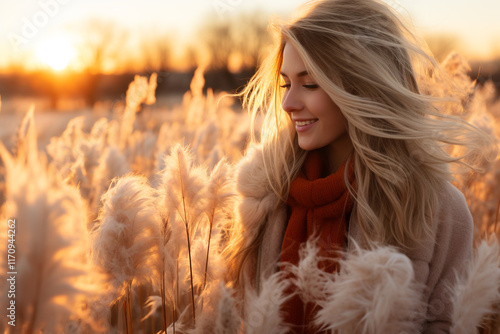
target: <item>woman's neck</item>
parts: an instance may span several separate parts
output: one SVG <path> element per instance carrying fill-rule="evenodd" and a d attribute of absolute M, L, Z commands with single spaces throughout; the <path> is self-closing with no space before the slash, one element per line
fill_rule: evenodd
<path fill-rule="evenodd" d="M 351 154 L 353 150 L 353 146 L 349 136 L 347 133 L 340 138 L 339 138 L 333 143 L 321 149 L 323 150 L 322 154 L 324 158 L 323 162 L 325 167 L 324 170 L 325 174 L 328 175 L 335 173 L 342 164 L 348 159 Z"/>

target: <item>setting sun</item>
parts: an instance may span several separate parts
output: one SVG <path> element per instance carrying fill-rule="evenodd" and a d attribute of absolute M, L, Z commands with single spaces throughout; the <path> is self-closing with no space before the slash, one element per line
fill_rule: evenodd
<path fill-rule="evenodd" d="M 64 70 L 70 63 L 75 56 L 75 50 L 70 40 L 67 36 L 58 36 L 43 41 L 39 44 L 35 52 L 36 57 L 39 62 L 48 66 L 57 71 Z"/>

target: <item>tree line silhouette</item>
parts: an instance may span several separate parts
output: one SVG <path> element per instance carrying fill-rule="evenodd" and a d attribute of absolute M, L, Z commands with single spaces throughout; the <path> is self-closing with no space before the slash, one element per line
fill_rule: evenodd
<path fill-rule="evenodd" d="M 253 74 L 268 50 L 271 40 L 270 34 L 267 30 L 269 15 L 260 11 L 238 13 L 237 15 L 221 17 L 209 14 L 200 25 L 191 43 L 185 44 L 181 43 L 172 31 L 150 31 L 137 36 L 140 41 L 138 45 L 127 45 L 137 32 L 128 30 L 111 21 L 92 19 L 70 27 L 75 33 L 78 58 L 80 62 L 80 70 L 56 72 L 42 69 L 23 74 L 21 63 L 11 67 L 18 68 L 9 74 L 0 74 L 0 90 L 4 96 L 13 95 L 39 95 L 49 97 L 53 108 L 57 107 L 58 99 L 64 97 L 84 99 L 86 106 L 93 106 L 98 100 L 121 97 L 135 74 L 159 73 L 158 94 L 166 93 L 181 94 L 189 89 L 189 83 L 195 69 L 201 64 L 205 66 L 206 86 L 218 90 L 233 91 L 244 84 Z M 429 46 L 438 59 L 442 60 L 448 53 L 459 46 L 459 39 L 455 36 L 439 34 L 425 37 Z M 500 66 L 491 66 L 491 73 L 479 72 L 478 67 L 473 65 L 472 75 L 476 75 L 481 83 L 481 78 L 493 79 L 500 86 Z"/>

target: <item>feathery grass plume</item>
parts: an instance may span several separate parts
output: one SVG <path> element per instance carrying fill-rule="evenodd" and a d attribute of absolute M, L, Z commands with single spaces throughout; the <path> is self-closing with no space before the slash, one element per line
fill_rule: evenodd
<path fill-rule="evenodd" d="M 203 162 L 207 160 L 210 156 L 211 152 L 216 149 L 219 144 L 218 135 L 221 131 L 220 126 L 214 119 L 208 119 L 207 121 L 199 125 L 194 135 L 193 142 L 193 146 L 196 152 L 196 157 L 199 159 L 198 162 Z"/>
<path fill-rule="evenodd" d="M 89 208 L 89 219 L 87 228 L 91 230 L 98 212 L 98 208 L 101 197 L 109 187 L 113 178 L 120 177 L 130 172 L 129 166 L 125 157 L 119 149 L 113 146 L 108 146 L 104 148 L 101 158 L 99 158 L 98 165 L 95 169 L 92 179 L 92 192 L 87 200 Z"/>
<path fill-rule="evenodd" d="M 196 327 L 189 331 L 188 334 L 224 334 L 239 333 L 241 328 L 241 318 L 238 312 L 238 307 L 234 298 L 234 291 L 230 288 L 225 286 L 222 281 L 212 281 L 202 291 L 197 301 L 197 305 L 199 317 L 197 318 Z"/>
<path fill-rule="evenodd" d="M 327 282 L 334 279 L 334 275 L 328 273 L 322 270 L 319 265 L 321 261 L 328 261 L 329 259 L 321 257 L 319 254 L 319 249 L 317 245 L 317 240 L 313 239 L 314 240 L 308 240 L 306 244 L 301 246 L 299 253 L 300 260 L 297 266 L 289 265 L 286 267 L 286 271 L 290 271 L 292 274 L 291 282 L 297 287 L 301 298 L 305 303 L 314 302 L 325 298 L 324 291 Z"/>
<path fill-rule="evenodd" d="M 229 217 L 231 217 L 231 211 L 235 198 L 234 184 L 230 167 L 226 161 L 227 160 L 221 160 L 215 167 L 211 173 L 209 183 L 206 190 L 206 204 L 205 213 L 208 219 L 209 225 L 207 246 L 203 286 L 204 287 L 207 281 L 207 277 L 209 265 L 212 234 L 214 227 L 217 228 L 216 235 L 220 237 L 220 232 L 219 227 L 225 229 L 225 220 Z M 216 244 L 219 248 L 215 250 L 219 252 L 223 250 L 222 240 L 219 238 L 215 238 Z M 216 268 L 220 267 L 219 262 L 213 262 Z"/>
<path fill-rule="evenodd" d="M 183 116 L 184 133 L 185 142 L 194 146 L 196 135 L 200 130 L 202 128 L 214 118 L 215 111 L 209 104 L 203 93 L 203 88 L 205 84 L 204 74 L 205 66 L 199 66 L 196 70 L 190 85 L 190 91 L 186 92 L 183 97 L 182 107 L 184 115 Z M 211 94 L 211 89 L 207 89 L 207 95 Z"/>
<path fill-rule="evenodd" d="M 108 143 L 108 130 L 110 126 L 110 123 L 107 118 L 101 117 L 103 118 L 98 119 L 93 125 L 90 131 L 90 135 L 89 136 L 91 139 L 100 143 L 105 143 L 110 144 L 112 143 Z"/>
<path fill-rule="evenodd" d="M 98 164 L 93 174 L 92 185 L 96 188 L 94 196 L 98 201 L 102 194 L 108 189 L 112 179 L 123 176 L 131 171 L 124 155 L 117 147 L 111 146 L 105 147 L 101 156 L 99 159 Z"/>
<path fill-rule="evenodd" d="M 97 214 L 97 205 L 99 200 L 96 193 L 96 187 L 93 186 L 94 173 L 98 166 L 104 151 L 107 146 L 107 127 L 108 123 L 104 118 L 97 121 L 92 128 L 90 134 L 83 132 L 83 126 L 84 120 L 82 116 L 70 121 L 62 136 L 58 138 L 52 138 L 50 143 L 47 148 L 53 163 L 66 180 L 66 182 L 79 188 L 81 196 L 88 202 L 89 215 L 92 221 Z"/>
<path fill-rule="evenodd" d="M 162 300 L 160 296 L 149 296 L 145 304 L 145 306 L 150 308 L 149 312 L 141 319 L 142 322 L 151 316 L 159 310 L 161 310 L 162 304 Z"/>
<path fill-rule="evenodd" d="M 444 103 L 440 102 L 439 105 L 440 110 L 450 115 L 463 116 L 464 111 L 464 107 L 467 108 L 473 93 L 475 84 L 468 75 L 470 71 L 470 67 L 465 58 L 455 52 L 451 52 L 442 62 L 439 68 L 435 68 L 429 73 L 428 69 L 423 71 L 417 71 L 419 89 L 422 94 L 437 97 L 451 97 L 461 102 L 457 104 L 449 100 Z"/>
<path fill-rule="evenodd" d="M 178 312 L 177 308 L 179 291 L 179 259 L 182 248 L 185 235 L 185 228 L 182 222 L 176 218 L 175 213 L 169 212 L 169 206 L 170 202 L 168 193 L 169 187 L 168 183 L 162 185 L 161 181 L 165 179 L 169 182 L 165 174 L 168 174 L 165 168 L 159 176 L 160 182 L 158 186 L 157 193 L 158 208 L 161 218 L 160 230 L 161 236 L 161 243 L 160 254 L 161 260 L 159 269 L 161 274 L 160 299 L 161 298 L 163 332 L 166 332 L 170 322 L 175 333 L 175 323 L 178 316 Z"/>
<path fill-rule="evenodd" d="M 336 331 L 340 334 L 347 333 L 372 333 L 397 334 L 406 332 L 416 333 L 420 324 L 414 319 L 419 319 L 417 311 L 422 310 L 420 292 L 413 282 L 414 274 L 411 262 L 406 256 L 389 247 L 380 247 L 370 251 L 363 250 L 358 247 L 354 253 L 348 253 L 346 259 L 340 260 L 340 273 L 325 285 L 326 299 L 317 301 L 321 308 L 318 312 L 315 321 L 316 325 L 326 330 Z"/>
<path fill-rule="evenodd" d="M 173 324 L 165 330 L 160 331 L 156 334 L 174 334 L 178 333 L 180 334 L 184 333 L 184 327 L 181 325 L 177 325 L 176 328 Z"/>
<path fill-rule="evenodd" d="M 178 222 L 182 222 L 184 228 L 185 238 L 181 239 L 177 239 L 169 238 L 172 242 L 167 244 L 167 249 L 171 249 L 179 256 L 183 248 L 187 251 L 189 271 L 191 290 L 191 298 L 193 322 L 195 322 L 196 316 L 194 294 L 195 296 L 191 249 L 193 240 L 199 224 L 202 218 L 203 208 L 199 203 L 204 196 L 207 179 L 207 174 L 204 168 L 193 166 L 193 158 L 189 151 L 177 143 L 171 149 L 170 155 L 165 158 L 165 169 L 161 173 L 161 179 L 160 196 L 166 212 L 168 212 L 168 219 L 173 227 L 178 226 Z M 173 228 L 173 233 L 177 233 L 179 228 Z M 186 243 L 183 245 L 184 239 Z M 177 285 L 181 282 L 177 281 Z M 177 256 L 177 263 L 179 259 Z"/>
<path fill-rule="evenodd" d="M 81 142 L 85 136 L 83 130 L 84 117 L 82 116 L 70 120 L 66 128 L 61 136 L 51 138 L 49 145 L 47 147 L 47 151 L 52 160 L 52 164 L 57 168 L 63 178 L 67 180 L 68 183 L 77 185 L 80 181 L 78 179 L 74 180 L 71 171 L 72 166 L 79 155 Z"/>
<path fill-rule="evenodd" d="M 469 265 L 467 277 L 458 277 L 454 287 L 449 287 L 453 293 L 453 299 L 454 307 L 452 315 L 453 326 L 452 333 L 461 334 L 468 334 L 477 333 L 477 327 L 486 316 L 494 313 L 493 306 L 500 301 L 500 270 L 498 261 L 499 251 L 499 246 L 495 236 L 491 234 L 489 241 L 483 240 L 477 248 L 473 259 Z"/>
<path fill-rule="evenodd" d="M 147 105 L 152 105 L 156 103 L 156 99 L 157 79 L 157 73 L 155 72 L 150 75 L 146 98 L 144 103 Z"/>
<path fill-rule="evenodd" d="M 107 134 L 106 138 L 107 140 L 107 144 L 110 146 L 119 147 L 120 139 L 120 129 L 121 125 L 119 121 L 117 119 L 113 119 L 108 123 L 107 130 Z"/>
<path fill-rule="evenodd" d="M 130 140 L 129 136 L 132 134 L 137 111 L 138 112 L 142 103 L 151 104 L 155 103 L 154 92 L 156 89 L 156 74 L 152 74 L 149 80 L 145 77 L 136 75 L 133 82 L 129 84 L 126 95 L 126 106 L 121 123 L 120 132 L 120 147 L 122 150 L 129 145 Z"/>
<path fill-rule="evenodd" d="M 197 313 L 196 323 L 188 330 L 186 334 L 204 334 L 213 333 L 215 325 L 215 321 L 217 314 L 217 306 L 220 299 L 220 292 L 218 283 L 217 283 L 207 285 L 203 290 L 198 290 L 199 292 L 196 299 L 196 315 Z"/>
<path fill-rule="evenodd" d="M 206 256 L 208 252 L 207 246 L 207 240 L 205 237 L 208 233 L 207 229 L 203 226 L 204 233 L 200 233 L 198 236 L 194 237 L 191 241 L 191 254 L 192 258 L 193 280 L 193 285 L 196 292 L 200 291 L 204 289 L 206 285 L 206 281 L 204 280 L 206 272 Z M 213 265 L 215 266 L 219 265 L 223 267 L 223 263 L 215 263 Z M 200 227 L 200 232 L 202 232 Z"/>
<path fill-rule="evenodd" d="M 289 299 L 290 295 L 285 294 L 286 289 L 289 287 L 290 283 L 285 277 L 285 272 L 280 271 L 272 275 L 268 278 L 261 281 L 261 291 L 259 295 L 253 288 L 245 288 L 245 297 L 244 326 L 246 334 L 279 334 L 287 332 L 290 328 L 287 324 L 283 323 L 283 317 L 281 313 L 281 307 L 285 301 Z"/>
<path fill-rule="evenodd" d="M 452 91 L 446 91 L 447 96 L 453 96 L 461 101 L 463 106 L 467 108 L 473 94 L 476 82 L 472 81 L 469 75 L 471 68 L 466 59 L 456 52 L 451 52 L 444 60 L 441 65 L 448 76 L 452 78 L 455 86 Z M 439 86 L 441 87 L 450 89 L 451 88 L 443 83 Z M 455 114 L 461 111 L 454 109 Z"/>
<path fill-rule="evenodd" d="M 1 217 L 11 217 L 15 219 L 15 252 L 16 261 L 14 267 L 9 267 L 9 271 L 18 272 L 15 278 L 16 292 L 16 327 L 14 332 L 23 333 L 33 333 L 42 330 L 49 332 L 63 332 L 65 323 L 82 315 L 81 301 L 92 294 L 91 288 L 85 284 L 87 277 L 92 275 L 92 271 L 88 268 L 85 256 L 85 206 L 76 189 L 65 184 L 54 169 L 48 165 L 45 155 L 37 152 L 37 143 L 33 115 L 30 111 L 20 132 L 20 145 L 17 157 L 13 157 L 1 143 L 0 146 L 0 158 L 6 166 L 6 202 L 0 214 Z M 2 307 L 5 307 L 7 294 L 0 296 Z M 0 250 L 2 257 L 7 258 L 6 247 Z M 7 328 L 6 322 L 10 320 L 6 317 L 0 321 Z M 7 246 L 6 234 L 2 233 L 3 238 Z M 8 279 L 3 273 L 2 282 Z"/>
<path fill-rule="evenodd" d="M 185 138 L 189 136 L 185 134 L 188 130 L 185 124 L 184 115 L 180 115 L 177 117 L 173 117 L 169 121 L 162 124 L 159 130 L 157 141 L 156 152 L 156 170 L 161 171 L 165 171 L 165 161 L 164 157 L 170 153 L 172 145 L 179 143 L 184 145 L 189 141 Z M 176 108 L 172 112 L 174 115 L 181 114 Z M 182 120 L 178 120 L 179 117 L 182 117 Z"/>
<path fill-rule="evenodd" d="M 114 181 L 110 188 L 102 197 L 103 205 L 100 211 L 98 219 L 91 233 L 91 254 L 94 264 L 108 276 L 108 283 L 113 291 L 112 300 L 123 303 L 127 332 L 132 332 L 131 320 L 132 290 L 133 285 L 151 285 L 151 282 L 158 283 L 159 279 L 158 269 L 160 244 L 159 217 L 154 198 L 154 192 L 143 176 L 128 175 Z"/>
<path fill-rule="evenodd" d="M 466 197 L 468 205 L 472 213 L 476 232 L 475 240 L 480 240 L 484 234 L 488 234 L 493 233 L 494 228 L 491 224 L 495 216 L 496 204 L 496 199 L 500 197 L 500 189 L 498 185 L 500 182 L 500 157 L 498 157 L 494 163 L 484 166 L 486 172 L 482 173 L 473 173 L 457 175 L 457 183 L 461 185 L 460 189 Z M 493 106 L 497 97 L 496 89 L 492 82 L 488 82 L 482 87 L 477 89 L 474 95 L 474 99 L 471 105 L 473 112 L 469 117 L 469 121 L 487 133 L 496 138 L 496 142 L 500 143 L 500 113 L 496 114 Z"/>
<path fill-rule="evenodd" d="M 217 284 L 222 280 L 226 270 L 226 265 L 219 249 L 217 240 L 221 240 L 216 234 L 213 238 L 212 249 L 208 249 L 207 238 L 208 232 L 208 228 L 204 227 L 204 231 L 192 239 L 191 246 L 193 280 L 193 284 L 196 294 L 208 288 L 209 285 Z M 209 256 L 210 263 L 207 267 L 207 253 Z M 186 267 L 188 267 L 190 263 L 186 263 Z"/>
<path fill-rule="evenodd" d="M 188 104 L 188 111 L 186 117 L 186 123 L 192 125 L 201 125 L 205 115 L 204 111 L 206 105 L 203 90 L 205 83 L 204 73 L 205 71 L 205 66 L 199 66 L 195 71 L 194 75 L 190 84 L 190 90 L 185 96 L 185 105 Z"/>
<path fill-rule="evenodd" d="M 148 130 L 144 132 L 139 131 L 135 131 L 131 136 L 128 147 L 126 148 L 125 153 L 129 158 L 131 169 L 134 172 L 140 173 L 148 178 L 156 172 L 155 151 L 156 150 L 157 136 Z"/>
<path fill-rule="evenodd" d="M 30 108 L 25 116 L 22 121 L 18 132 L 17 149 L 17 156 L 20 161 L 25 161 L 29 160 L 34 163 L 38 157 L 38 152 L 36 130 L 34 122 L 34 114 L 35 108 L 32 104 Z"/>
<path fill-rule="evenodd" d="M 240 330 L 241 324 L 241 320 L 239 315 L 237 311 L 238 307 L 234 298 L 234 291 L 226 286 L 221 282 L 220 285 L 220 299 L 218 303 L 218 309 L 216 319 L 215 321 L 214 334 L 238 334 Z"/>

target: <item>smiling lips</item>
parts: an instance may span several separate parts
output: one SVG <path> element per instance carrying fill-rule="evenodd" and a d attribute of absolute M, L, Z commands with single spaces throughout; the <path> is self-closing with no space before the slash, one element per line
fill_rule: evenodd
<path fill-rule="evenodd" d="M 305 131 L 312 126 L 312 124 L 316 123 L 319 120 L 317 119 L 313 119 L 311 120 L 295 120 L 296 129 L 298 132 L 302 132 Z"/>

